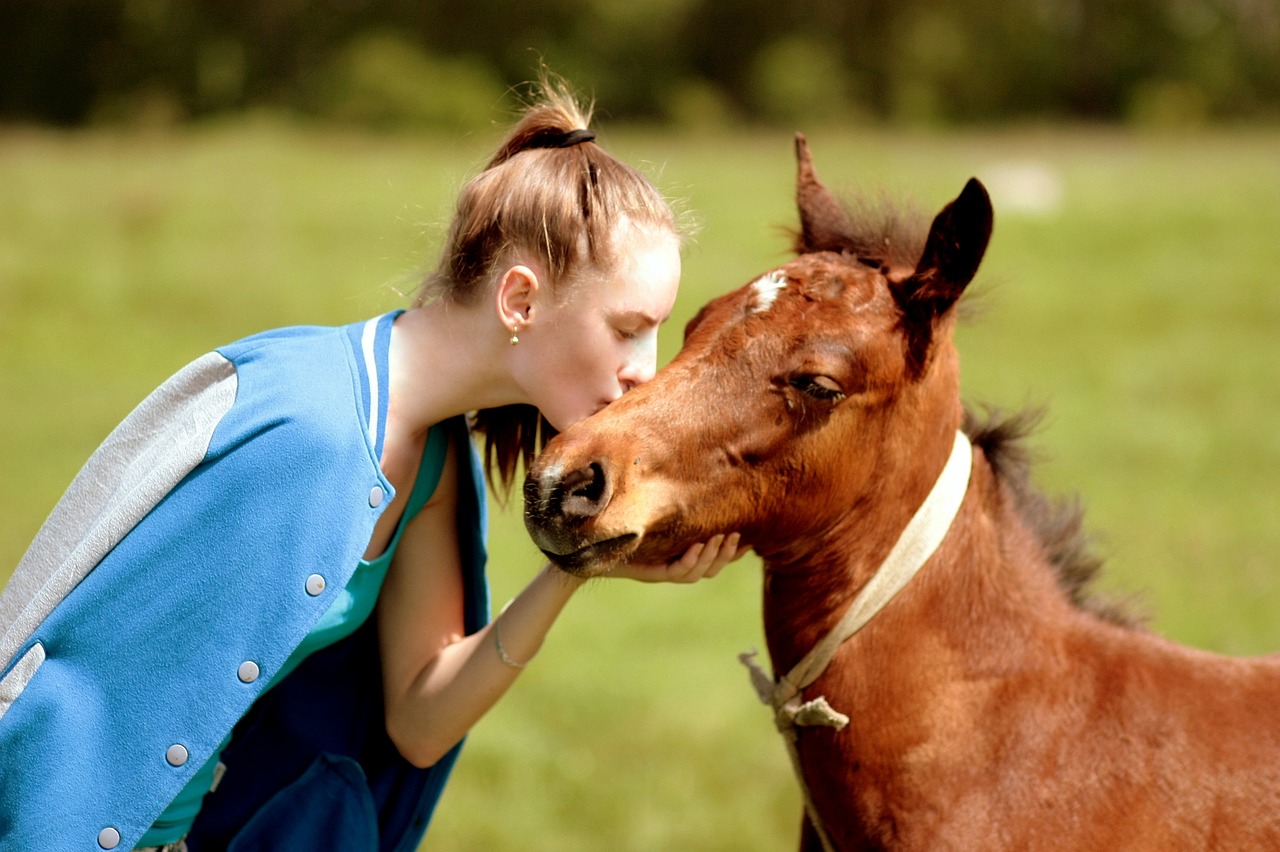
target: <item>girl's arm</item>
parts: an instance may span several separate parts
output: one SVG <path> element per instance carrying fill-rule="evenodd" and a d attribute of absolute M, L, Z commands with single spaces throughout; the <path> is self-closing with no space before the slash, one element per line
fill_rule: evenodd
<path fill-rule="evenodd" d="M 464 635 L 462 578 L 456 521 L 458 478 L 456 449 L 451 442 L 440 481 L 430 501 L 406 527 L 379 598 L 379 629 L 388 734 L 403 756 L 415 766 L 428 767 L 443 757 L 500 698 L 519 674 L 519 666 L 533 658 L 568 599 L 585 582 L 547 564 L 489 626 L 470 636 Z M 738 554 L 736 534 L 696 546 L 672 565 L 620 568 L 616 575 L 652 581 L 692 582 L 715 575 Z"/>

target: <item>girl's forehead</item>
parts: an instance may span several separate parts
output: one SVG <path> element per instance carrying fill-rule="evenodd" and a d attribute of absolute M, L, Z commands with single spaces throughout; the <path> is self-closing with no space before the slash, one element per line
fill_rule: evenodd
<path fill-rule="evenodd" d="M 632 229 L 626 242 L 617 246 L 615 268 L 607 270 L 593 270 L 583 277 L 575 289 L 580 291 L 574 298 L 585 298 L 595 304 L 614 312 L 644 313 L 656 321 L 664 320 L 671 312 L 677 295 L 681 269 L 678 238 L 671 232 Z"/>

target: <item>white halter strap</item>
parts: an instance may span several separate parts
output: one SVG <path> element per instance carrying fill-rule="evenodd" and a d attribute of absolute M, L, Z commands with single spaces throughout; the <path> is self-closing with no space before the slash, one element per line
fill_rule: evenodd
<path fill-rule="evenodd" d="M 829 664 L 839 646 L 863 627 L 910 581 L 938 547 L 947 533 L 966 493 L 971 469 L 971 444 L 963 433 L 957 432 L 949 459 L 930 493 L 910 521 L 880 567 L 856 597 L 841 620 L 778 684 L 797 694 L 820 676 Z"/>
<path fill-rule="evenodd" d="M 801 703 L 801 692 L 825 671 L 841 645 L 860 630 L 900 592 L 933 554 L 946 536 L 967 492 L 972 466 L 972 448 L 968 437 L 957 431 L 949 459 L 929 494 L 909 522 L 884 561 L 853 601 L 838 624 L 789 672 L 774 682 L 754 661 L 755 652 L 740 655 L 739 659 L 750 669 L 753 684 L 762 702 L 774 708 L 776 725 L 787 741 L 794 768 L 799 779 L 810 819 L 827 851 L 832 849 L 830 840 L 818 817 L 802 775 L 795 744 L 795 726 L 823 725 L 841 729 L 848 724 L 849 718 L 831 707 L 823 696 Z"/>

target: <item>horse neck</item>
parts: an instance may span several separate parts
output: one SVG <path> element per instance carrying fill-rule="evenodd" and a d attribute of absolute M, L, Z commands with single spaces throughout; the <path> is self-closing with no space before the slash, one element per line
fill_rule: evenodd
<path fill-rule="evenodd" d="M 1013 631 L 1025 629 L 1027 618 L 1058 618 L 1071 608 L 1059 591 L 1043 550 L 1009 505 L 996 476 L 980 452 L 975 450 L 970 486 L 962 506 L 944 542 L 902 592 L 871 621 L 893 622 L 904 643 L 917 642 L 924 631 L 944 631 L 962 636 L 978 626 L 961 623 L 981 616 L 983 634 L 991 635 L 1002 617 Z M 765 561 L 764 616 L 766 638 L 775 669 L 780 674 L 790 669 L 836 625 L 857 593 L 869 581 L 932 486 L 936 472 L 925 478 L 903 478 L 900 490 L 877 490 L 867 505 L 856 505 L 838 524 L 802 551 L 779 555 Z M 942 462 L 926 466 L 928 470 L 940 469 Z"/>
<path fill-rule="evenodd" d="M 983 690 L 1012 676 L 1038 672 L 1052 682 L 1067 682 L 1059 644 L 1064 631 L 1092 630 L 1090 619 L 1074 609 L 1060 589 L 1041 542 L 1029 529 L 981 451 L 975 448 L 969 486 L 959 511 L 941 545 L 905 587 L 862 630 L 840 646 L 826 670 L 802 694 L 807 701 L 822 695 L 831 707 L 856 721 L 837 733 L 827 728 L 798 728 L 797 759 L 817 809 L 838 848 L 870 848 L 879 832 L 891 832 L 899 815 L 910 821 L 917 808 L 938 794 L 939 767 L 960 755 L 946 745 L 964 741 L 972 733 L 993 725 Z M 777 673 L 787 672 L 841 617 L 850 599 L 881 557 L 851 556 L 842 563 L 835 542 L 823 541 L 803 574 L 794 563 L 766 575 L 766 637 Z M 874 516 L 840 530 L 839 539 L 875 536 Z"/>
<path fill-rule="evenodd" d="M 875 573 L 911 519 L 931 491 L 952 449 L 959 414 L 954 418 L 930 418 L 939 425 L 929 433 L 917 434 L 911 442 L 904 440 L 905 431 L 881 442 L 884 449 L 875 455 L 875 467 L 861 482 L 859 495 L 851 498 L 825 528 L 791 536 L 777 551 L 762 554 L 765 563 L 764 618 L 774 664 L 782 670 L 790 667 L 838 621 L 848 605 Z M 893 424 L 883 426 L 884 433 L 894 435 Z"/>

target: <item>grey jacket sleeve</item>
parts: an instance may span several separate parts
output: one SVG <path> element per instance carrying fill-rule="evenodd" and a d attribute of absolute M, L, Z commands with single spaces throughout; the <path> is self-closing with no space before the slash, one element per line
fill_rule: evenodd
<path fill-rule="evenodd" d="M 145 515 L 204 458 L 217 425 L 235 401 L 237 385 L 236 367 L 219 353 L 211 352 L 186 366 L 162 384 L 125 418 L 86 462 L 35 537 L 0 597 L 0 673 L 11 667 L 13 657 L 52 610 Z M 14 680 L 27 680 L 40 661 L 24 659 L 0 685 L 0 718 L 22 689 Z"/>

